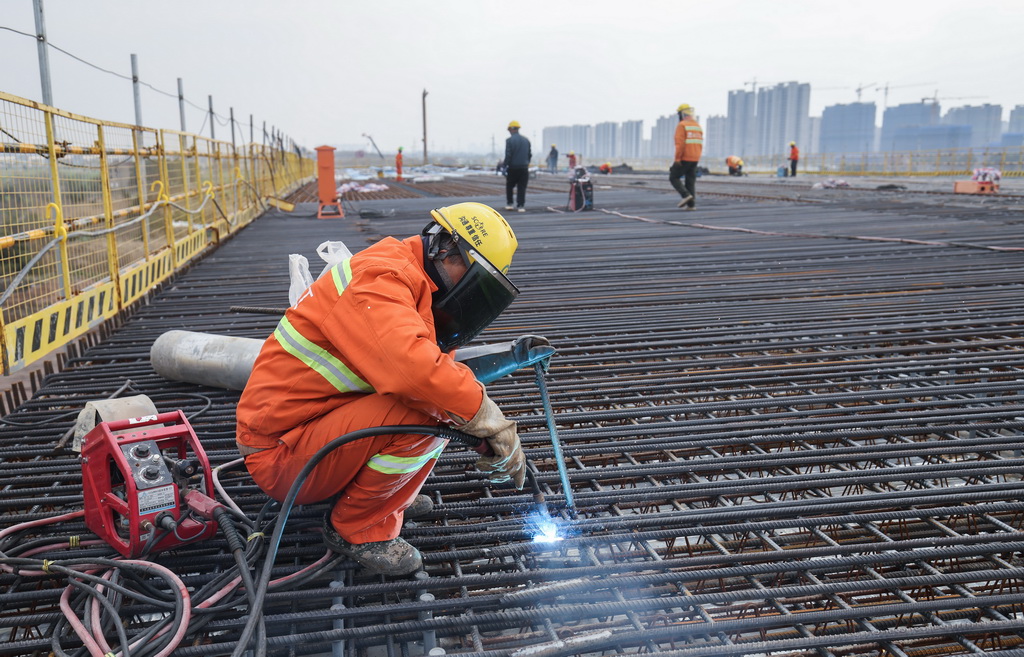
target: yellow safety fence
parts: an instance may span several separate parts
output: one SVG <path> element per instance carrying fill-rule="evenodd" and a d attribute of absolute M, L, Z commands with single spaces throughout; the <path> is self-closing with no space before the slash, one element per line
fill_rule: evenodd
<path fill-rule="evenodd" d="M 1024 177 L 1024 147 L 1004 148 L 975 148 L 889 152 L 843 153 L 801 153 L 797 172 L 835 176 L 971 176 L 976 168 L 997 168 L 1004 177 Z M 787 154 L 779 155 L 744 157 L 744 171 L 750 173 L 776 173 L 780 167 L 789 167 Z M 702 159 L 701 164 L 709 167 L 712 172 L 727 172 L 724 156 L 718 163 Z"/>
<path fill-rule="evenodd" d="M 265 197 L 286 195 L 315 176 L 315 162 L 299 154 L 260 144 L 238 146 L 186 133 L 94 120 L 0 92 L 0 322 L 4 376 L 11 374 L 57 350 L 132 305 L 203 252 L 252 221 L 265 210 Z"/>

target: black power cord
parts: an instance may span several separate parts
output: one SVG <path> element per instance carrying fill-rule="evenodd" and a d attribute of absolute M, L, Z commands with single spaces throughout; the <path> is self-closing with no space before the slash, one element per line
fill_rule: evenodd
<path fill-rule="evenodd" d="M 252 599 L 247 622 L 232 653 L 232 657 L 241 657 L 246 651 L 256 629 L 262 623 L 264 602 L 273 566 L 285 528 L 287 519 L 302 486 L 313 469 L 328 455 L 341 446 L 363 438 L 387 434 L 420 435 L 435 436 L 459 442 L 474 449 L 481 445 L 482 439 L 446 426 L 410 425 L 391 425 L 369 428 L 350 432 L 332 440 L 314 454 L 298 474 L 281 506 L 276 526 L 269 544 L 255 593 Z"/>

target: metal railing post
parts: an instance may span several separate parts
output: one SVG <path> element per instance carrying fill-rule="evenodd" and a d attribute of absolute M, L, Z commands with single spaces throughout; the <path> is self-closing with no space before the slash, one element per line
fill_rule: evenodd
<path fill-rule="evenodd" d="M 52 112 L 44 109 L 44 117 L 52 192 L 52 204 L 56 210 L 55 237 L 66 237 L 66 230 L 63 223 L 63 210 L 58 169 L 53 116 Z M 60 271 L 63 285 L 64 299 L 70 299 L 72 289 L 71 285 L 67 244 L 66 239 L 61 239 L 59 247 L 58 267 Z"/>
<path fill-rule="evenodd" d="M 109 160 L 107 156 L 105 141 L 105 134 L 102 125 L 97 125 L 97 142 L 99 147 L 102 200 L 105 218 L 105 226 L 108 231 L 106 235 L 108 260 L 108 265 L 110 280 L 114 283 L 116 304 L 117 308 L 121 309 L 121 300 L 119 280 L 119 262 L 118 247 L 114 227 Z"/>
<path fill-rule="evenodd" d="M 166 137 L 165 133 L 162 129 L 157 136 L 158 141 L 157 145 L 158 165 L 163 196 L 165 201 L 169 199 L 169 193 L 170 189 L 168 169 L 166 159 Z M 171 262 L 175 269 L 178 265 L 176 242 L 173 225 L 173 216 L 172 209 L 168 203 L 164 208 L 164 217 L 166 238 L 168 245 L 171 250 Z"/>

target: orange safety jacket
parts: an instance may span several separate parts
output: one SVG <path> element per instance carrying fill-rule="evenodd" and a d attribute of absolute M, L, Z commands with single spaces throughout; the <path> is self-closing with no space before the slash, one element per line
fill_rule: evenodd
<path fill-rule="evenodd" d="M 701 158 L 703 143 L 703 132 L 701 126 L 691 118 L 680 120 L 675 132 L 675 161 L 697 162 Z"/>
<path fill-rule="evenodd" d="M 289 431 L 370 393 L 395 397 L 407 406 L 419 410 L 443 422 L 451 421 L 453 413 L 466 420 L 473 418 L 482 403 L 483 389 L 469 368 L 438 348 L 431 307 L 432 293 L 438 290 L 425 271 L 422 241 L 418 235 L 401 241 L 388 237 L 337 265 L 313 283 L 294 307 L 288 309 L 275 331 L 264 343 L 237 407 L 238 443 L 256 448 L 269 448 L 298 434 Z"/>
<path fill-rule="evenodd" d="M 789 160 L 795 161 L 799 161 L 799 149 L 795 146 L 791 146 L 790 149 Z"/>
<path fill-rule="evenodd" d="M 730 156 L 726 158 L 727 166 L 731 168 L 736 168 L 743 165 L 741 158 L 734 156 Z"/>

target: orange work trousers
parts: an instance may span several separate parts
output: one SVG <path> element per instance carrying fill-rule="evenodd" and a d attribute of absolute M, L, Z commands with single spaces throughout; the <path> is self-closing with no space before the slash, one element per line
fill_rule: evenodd
<path fill-rule="evenodd" d="M 321 501 L 341 493 L 331 512 L 332 525 L 348 543 L 357 544 L 390 540 L 398 536 L 402 526 L 404 510 L 412 503 L 448 440 L 433 436 L 413 435 L 382 435 L 355 440 L 334 450 L 311 471 L 296 500 L 297 505 Z M 247 456 L 244 463 L 259 487 L 276 500 L 283 501 L 300 471 L 318 450 L 337 437 L 356 430 L 379 426 L 404 424 L 437 425 L 437 420 L 420 411 L 408 408 L 394 399 L 375 394 L 369 394 L 295 429 L 283 436 L 278 446 Z"/>

